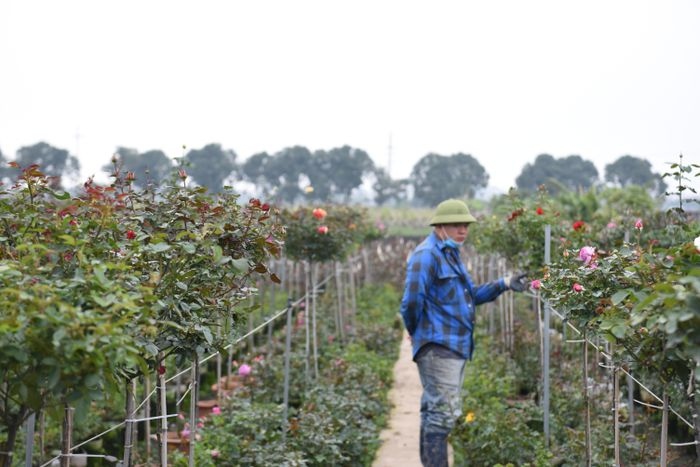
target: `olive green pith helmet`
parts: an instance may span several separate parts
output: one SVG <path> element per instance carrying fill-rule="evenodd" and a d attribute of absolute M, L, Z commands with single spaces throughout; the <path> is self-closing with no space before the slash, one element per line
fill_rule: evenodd
<path fill-rule="evenodd" d="M 455 199 L 449 199 L 440 203 L 437 207 L 434 215 L 430 222 L 431 226 L 442 224 L 465 223 L 472 223 L 477 221 L 471 214 L 467 206 L 463 201 Z"/>

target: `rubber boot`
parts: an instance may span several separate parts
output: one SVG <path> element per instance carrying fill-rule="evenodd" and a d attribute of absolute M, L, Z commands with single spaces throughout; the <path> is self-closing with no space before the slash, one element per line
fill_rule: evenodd
<path fill-rule="evenodd" d="M 421 461 L 424 467 L 448 467 L 448 434 L 430 434 L 422 433 L 420 447 Z"/>
<path fill-rule="evenodd" d="M 424 429 L 421 423 L 420 430 L 419 446 L 420 452 L 420 458 L 423 465 L 425 465 L 425 450 Z"/>

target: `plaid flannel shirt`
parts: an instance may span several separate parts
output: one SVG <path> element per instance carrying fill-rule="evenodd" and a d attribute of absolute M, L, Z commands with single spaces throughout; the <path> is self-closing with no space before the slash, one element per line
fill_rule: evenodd
<path fill-rule="evenodd" d="M 406 329 L 412 338 L 413 354 L 414 358 L 422 346 L 430 342 L 442 345 L 454 351 L 466 359 L 471 359 L 474 344 L 473 333 L 475 306 L 493 300 L 508 289 L 503 279 L 475 286 L 460 257 L 457 249 L 449 247 L 433 232 L 419 245 L 415 248 L 408 261 L 405 288 L 400 310 Z"/>

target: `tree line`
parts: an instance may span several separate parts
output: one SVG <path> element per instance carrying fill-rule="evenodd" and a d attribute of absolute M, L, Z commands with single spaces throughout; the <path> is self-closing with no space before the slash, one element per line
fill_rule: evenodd
<path fill-rule="evenodd" d="M 385 169 L 376 166 L 366 151 L 348 146 L 312 151 L 302 146 L 289 147 L 272 154 L 261 152 L 241 161 L 233 149 L 224 149 L 219 143 L 211 143 L 199 149 L 186 150 L 181 158 L 172 159 L 159 149 L 142 152 L 132 148 L 118 147 L 112 159 L 102 167 L 106 173 L 113 173 L 116 164 L 122 172 L 131 174 L 135 186 L 142 187 L 165 180 L 175 169 L 184 169 L 192 182 L 214 193 L 221 192 L 225 186 L 233 186 L 240 191 L 249 191 L 280 204 L 294 204 L 305 201 L 346 203 L 352 200 L 362 186 L 370 193 L 371 201 L 378 205 L 393 204 L 410 204 L 418 206 L 433 206 L 447 198 L 472 198 L 488 186 L 489 174 L 473 155 L 461 153 L 449 155 L 427 154 L 413 166 L 410 176 L 405 179 L 392 179 Z M 607 165 L 602 180 L 594 164 L 578 155 L 557 158 L 548 154 L 540 154 L 531 162 L 525 163 L 514 184 L 522 192 L 535 192 L 543 184 L 551 194 L 587 190 L 602 183 L 617 187 L 640 186 L 655 194 L 663 194 L 666 188 L 661 176 L 653 171 L 650 163 L 642 158 L 626 155 Z M 80 173 L 80 160 L 66 150 L 40 142 L 18 149 L 14 160 L 21 168 L 37 163 L 43 172 L 51 176 L 55 188 L 71 189 L 63 181 L 77 178 Z M 17 174 L 8 165 L 9 159 L 0 151 L 0 178 L 10 182 Z"/>

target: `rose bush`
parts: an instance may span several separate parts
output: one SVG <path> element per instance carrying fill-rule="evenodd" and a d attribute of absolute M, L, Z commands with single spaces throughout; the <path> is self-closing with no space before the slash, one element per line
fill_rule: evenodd
<path fill-rule="evenodd" d="M 282 218 L 286 228 L 285 254 L 292 259 L 314 262 L 320 262 L 345 259 L 359 245 L 364 242 L 378 238 L 381 234 L 377 228 L 368 221 L 368 217 L 364 209 L 345 206 L 301 207 L 294 210 L 287 210 L 282 213 Z"/>
<path fill-rule="evenodd" d="M 92 401 L 115 394 L 127 379 L 164 367 L 158 356 L 172 354 L 189 361 L 211 348 L 219 348 L 228 343 L 237 319 L 235 306 L 255 291 L 247 285 L 253 276 L 264 273 L 275 279 L 264 264 L 268 257 L 279 253 L 284 233 L 275 210 L 255 199 L 241 205 L 236 194 L 230 191 L 212 199 L 203 188 L 187 189 L 184 170 L 173 176 L 172 182 L 161 187 L 150 186 L 139 192 L 132 190 L 133 174 L 122 174 L 115 159 L 114 183 L 103 187 L 88 179 L 79 197 L 54 192 L 37 165 L 19 168 L 18 182 L 0 191 L 0 283 L 3 313 L 0 317 L 0 365 L 3 369 L 0 415 L 7 438 L 0 451 L 11 452 L 17 430 L 30 412 L 45 410 L 58 417 L 66 404 L 77 408 L 76 416 L 82 416 Z"/>

